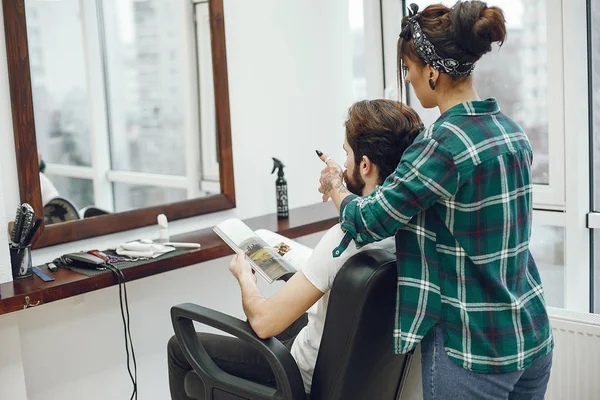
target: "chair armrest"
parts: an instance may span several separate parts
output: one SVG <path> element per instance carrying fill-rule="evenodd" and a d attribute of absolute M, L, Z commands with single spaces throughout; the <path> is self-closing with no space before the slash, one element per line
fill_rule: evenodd
<path fill-rule="evenodd" d="M 184 303 L 171 308 L 171 317 L 176 336 L 184 354 L 193 369 L 202 379 L 205 385 L 206 398 L 212 398 L 210 394 L 214 388 L 244 396 L 250 400 L 275 399 L 305 400 L 305 394 L 301 376 L 297 365 L 288 350 L 276 338 L 261 339 L 256 335 L 248 323 L 239 319 L 211 309 L 190 303 Z M 275 376 L 277 389 L 246 380 L 229 374 L 220 369 L 212 360 L 198 339 L 193 321 L 207 325 L 232 335 L 256 347 L 268 362 Z"/>

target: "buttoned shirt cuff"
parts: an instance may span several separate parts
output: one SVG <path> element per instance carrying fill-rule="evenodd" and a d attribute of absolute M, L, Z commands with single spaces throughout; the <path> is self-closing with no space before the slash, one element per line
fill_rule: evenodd
<path fill-rule="evenodd" d="M 340 245 L 335 248 L 332 252 L 332 256 L 335 258 L 339 257 L 346 249 L 351 241 L 356 237 L 356 230 L 353 224 L 349 223 L 347 220 L 346 212 L 346 208 L 350 202 L 359 197 L 359 196 L 352 194 L 343 199 L 340 205 L 340 224 L 341 228 L 345 233 L 344 237 Z M 352 210 L 352 206 L 348 211 Z M 354 217 L 351 214 L 350 217 Z"/>

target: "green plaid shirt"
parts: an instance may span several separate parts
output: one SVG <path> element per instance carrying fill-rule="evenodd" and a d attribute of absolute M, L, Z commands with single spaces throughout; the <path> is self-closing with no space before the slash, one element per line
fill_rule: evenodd
<path fill-rule="evenodd" d="M 446 351 L 451 359 L 468 370 L 486 373 L 501 373 L 521 370 L 553 349 L 553 340 L 538 270 L 529 250 L 532 217 L 531 146 L 526 136 L 515 122 L 501 112 L 495 99 L 460 104 L 447 111 L 431 126 L 420 134 L 404 154 L 396 171 L 370 195 L 365 197 L 349 196 L 342 203 L 340 222 L 345 234 L 344 240 L 333 252 L 334 257 L 341 254 L 352 239 L 358 247 L 395 235 L 398 264 L 397 310 L 394 333 L 395 353 L 408 353 L 418 344 L 434 325 L 439 323 L 444 333 Z"/>

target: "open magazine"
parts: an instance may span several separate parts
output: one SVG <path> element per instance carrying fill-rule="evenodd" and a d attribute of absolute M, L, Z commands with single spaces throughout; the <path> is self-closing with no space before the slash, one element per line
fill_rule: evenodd
<path fill-rule="evenodd" d="M 214 232 L 222 238 L 234 251 L 243 250 L 252 268 L 269 283 L 279 279 L 286 280 L 305 264 L 312 251 L 309 247 L 271 231 L 262 229 L 254 231 L 243 222 L 235 217 L 221 222 L 213 228 Z"/>

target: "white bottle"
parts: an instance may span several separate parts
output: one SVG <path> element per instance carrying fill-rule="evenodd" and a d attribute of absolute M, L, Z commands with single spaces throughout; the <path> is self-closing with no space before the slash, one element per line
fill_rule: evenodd
<path fill-rule="evenodd" d="M 162 243 L 169 242 L 168 224 L 168 220 L 164 214 L 159 214 L 157 217 L 157 221 L 159 229 L 159 236 L 157 241 L 158 243 Z"/>

